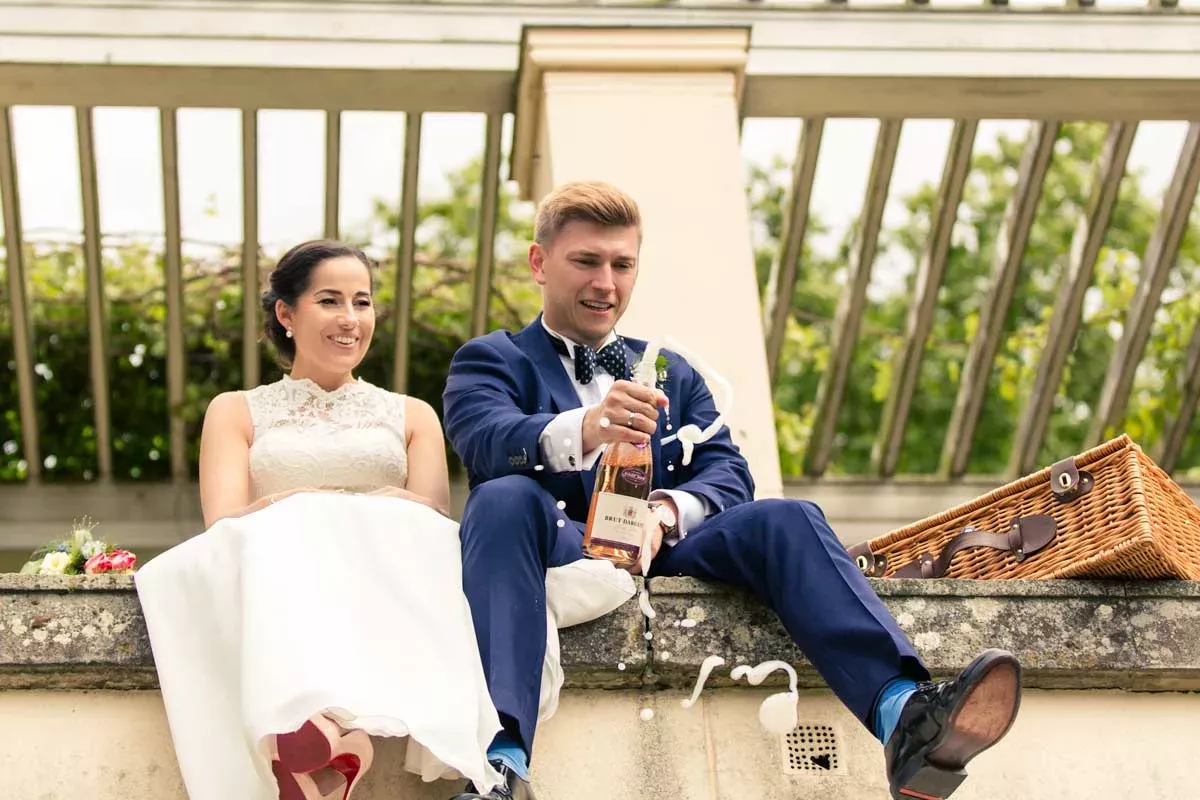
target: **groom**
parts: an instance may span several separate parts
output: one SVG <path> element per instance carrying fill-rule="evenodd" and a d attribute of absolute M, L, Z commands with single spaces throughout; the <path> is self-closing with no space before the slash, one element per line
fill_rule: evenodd
<path fill-rule="evenodd" d="M 703 378 L 683 359 L 667 351 L 666 393 L 629 382 L 630 370 L 647 343 L 614 333 L 638 278 L 642 227 L 636 202 L 613 186 L 595 182 L 564 185 L 555 190 L 539 205 L 528 263 L 543 296 L 543 313 L 519 334 L 499 330 L 466 343 L 453 358 L 444 397 L 445 425 L 450 442 L 468 470 L 471 489 L 460 528 L 465 586 L 489 688 L 503 725 L 488 754 L 507 782 L 484 796 L 469 789 L 454 799 L 501 798 L 534 799 L 527 772 L 533 747 L 546 638 L 546 569 L 583 559 L 582 538 L 598 462 L 606 445 L 617 441 L 648 442 L 653 452 L 656 528 L 649 576 L 690 576 L 744 587 L 768 603 L 834 693 L 883 744 L 892 797 L 928 800 L 948 797 L 964 778 L 963 765 L 1005 735 L 1020 705 L 1020 666 L 1008 652 L 987 650 L 953 681 L 932 683 L 920 658 L 832 532 L 821 510 L 805 500 L 755 500 L 748 466 L 725 427 L 695 449 L 688 465 L 682 465 L 680 442 L 660 443 L 667 425 L 706 428 L 718 413 Z"/>

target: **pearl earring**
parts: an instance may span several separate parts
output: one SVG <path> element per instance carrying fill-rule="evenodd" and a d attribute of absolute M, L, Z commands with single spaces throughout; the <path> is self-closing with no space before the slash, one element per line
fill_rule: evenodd
<path fill-rule="evenodd" d="M 286 332 L 286 337 L 290 339 L 291 338 L 293 338 L 293 333 L 291 329 L 287 329 Z"/>

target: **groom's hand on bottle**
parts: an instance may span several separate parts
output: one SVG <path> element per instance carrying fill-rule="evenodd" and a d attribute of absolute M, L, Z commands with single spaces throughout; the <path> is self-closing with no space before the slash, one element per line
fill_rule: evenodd
<path fill-rule="evenodd" d="M 650 559 L 652 560 L 657 556 L 661 549 L 664 537 L 664 527 L 657 514 L 651 512 L 645 520 L 650 533 L 649 541 Z M 678 507 L 675 501 L 669 497 L 663 497 L 652 502 L 654 503 L 668 506 L 673 514 L 673 518 L 678 519 L 679 514 Z M 627 570 L 634 575 L 640 575 L 642 571 L 641 559 L 639 558 Z"/>
<path fill-rule="evenodd" d="M 602 402 L 588 411 L 583 419 L 582 450 L 586 454 L 601 445 L 622 441 L 637 444 L 648 443 L 657 428 L 658 407 L 667 406 L 667 397 L 661 390 L 648 388 L 630 381 L 617 380 Z"/>

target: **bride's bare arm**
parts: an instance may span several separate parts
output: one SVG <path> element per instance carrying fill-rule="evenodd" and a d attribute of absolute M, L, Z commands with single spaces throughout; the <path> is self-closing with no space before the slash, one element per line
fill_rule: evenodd
<path fill-rule="evenodd" d="M 214 398 L 206 411 L 201 437 L 200 456 L 200 494 L 205 526 L 209 527 L 221 519 L 247 515 L 299 490 L 278 493 L 250 502 L 249 451 L 253 428 L 248 408 L 244 398 L 235 392 L 225 392 Z"/>
<path fill-rule="evenodd" d="M 408 470 L 406 488 L 390 487 L 373 493 L 404 497 L 426 504 L 444 515 L 449 515 L 449 482 L 443 431 L 435 410 L 427 403 L 417 398 L 405 397 Z"/>
<path fill-rule="evenodd" d="M 199 470 L 201 501 L 206 527 L 222 518 L 249 513 L 246 508 L 250 503 L 249 448 L 252 435 L 252 425 L 246 401 L 236 392 L 225 392 L 213 398 L 206 411 L 201 436 Z"/>

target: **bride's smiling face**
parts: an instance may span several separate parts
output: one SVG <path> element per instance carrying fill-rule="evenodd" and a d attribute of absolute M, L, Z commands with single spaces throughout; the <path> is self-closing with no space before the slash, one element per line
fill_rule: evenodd
<path fill-rule="evenodd" d="M 293 372 L 304 376 L 325 375 L 348 375 L 361 362 L 371 342 L 375 325 L 375 312 L 372 295 L 371 275 L 366 265 L 353 256 L 339 256 L 325 260 L 312 269 L 308 286 L 291 308 L 280 300 L 276 311 L 281 322 L 291 330 L 296 349 Z"/>

